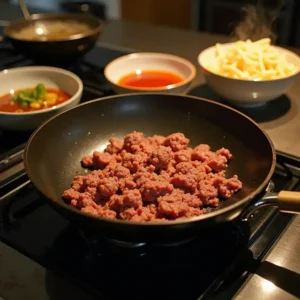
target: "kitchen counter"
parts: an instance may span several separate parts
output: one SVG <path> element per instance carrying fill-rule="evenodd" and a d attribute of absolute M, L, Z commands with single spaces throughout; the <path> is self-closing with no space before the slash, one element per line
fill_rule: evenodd
<path fill-rule="evenodd" d="M 0 300 L 21 300 L 26 299 L 35 300 L 64 300 L 68 299 L 77 300 L 95 300 L 97 299 L 56 273 L 51 272 L 29 258 L 28 258 L 0 241 Z"/>
<path fill-rule="evenodd" d="M 300 282 L 300 261 L 299 257 L 300 237 L 300 218 L 298 215 L 291 223 L 271 249 L 262 262 L 257 270 L 252 274 L 241 288 L 234 300 L 246 300 L 250 299 L 261 300 L 295 300 L 300 299 L 300 290 L 299 286 Z"/>
<path fill-rule="evenodd" d="M 190 94 L 222 102 L 221 99 L 210 90 L 205 84 L 204 78 L 200 75 L 197 59 L 198 54 L 204 49 L 217 43 L 218 42 L 223 43 L 229 41 L 229 37 L 204 33 L 154 26 L 143 24 L 138 24 L 131 22 L 112 21 L 107 24 L 105 31 L 101 38 L 100 43 L 109 47 L 120 47 L 134 49 L 141 51 L 145 51 L 166 52 L 181 56 L 189 60 L 197 66 L 198 70 L 198 75 L 193 83 Z M 300 76 L 298 76 L 292 87 L 288 90 L 287 95 L 268 103 L 264 107 L 248 109 L 243 111 L 259 123 L 264 130 L 268 133 L 278 151 L 296 157 L 300 156 L 300 141 L 298 137 L 300 130 Z M 300 50 L 294 50 L 299 56 Z"/>

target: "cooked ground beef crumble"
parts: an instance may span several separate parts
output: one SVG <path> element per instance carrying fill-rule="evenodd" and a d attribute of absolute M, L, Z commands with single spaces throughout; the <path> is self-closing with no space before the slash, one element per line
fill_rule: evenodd
<path fill-rule="evenodd" d="M 81 162 L 84 167 L 92 169 L 88 175 L 75 176 L 71 188 L 63 192 L 63 197 L 66 202 L 84 212 L 108 218 L 113 218 L 142 222 L 149 221 L 172 220 L 180 218 L 187 218 L 201 215 L 206 213 L 206 207 L 215 207 L 219 205 L 220 199 L 227 199 L 243 187 L 236 174 L 231 178 L 224 177 L 228 161 L 233 157 L 228 149 L 222 148 L 216 151 L 211 151 L 210 146 L 202 143 L 194 148 L 189 147 L 189 139 L 181 133 L 175 133 L 166 137 L 156 135 L 146 138 L 143 133 L 134 131 L 124 137 L 123 141 L 116 138 L 111 138 L 105 152 L 101 153 L 96 151 L 90 156 L 84 156 Z"/>

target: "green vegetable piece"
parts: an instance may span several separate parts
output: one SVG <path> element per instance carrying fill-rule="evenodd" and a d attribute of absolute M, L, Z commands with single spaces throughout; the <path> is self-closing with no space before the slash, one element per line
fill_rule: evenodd
<path fill-rule="evenodd" d="M 22 102 L 26 101 L 24 102 L 32 102 L 36 100 L 32 98 L 31 95 L 29 95 L 26 91 L 22 91 L 18 93 L 18 98 L 19 100 L 18 101 Z"/>
<path fill-rule="evenodd" d="M 18 102 L 26 101 L 30 102 L 31 100 L 30 95 L 31 97 L 32 92 L 28 89 L 24 90 L 22 90 L 18 92 L 16 96 L 13 97 L 13 101 Z"/>
<path fill-rule="evenodd" d="M 29 89 L 25 89 L 18 92 L 12 99 L 15 102 L 21 102 L 21 106 L 24 107 L 28 107 L 28 105 L 32 102 L 38 101 L 39 99 L 43 99 L 46 95 L 46 89 L 44 85 L 45 84 L 40 83 L 35 87 L 34 91 L 32 91 Z"/>
<path fill-rule="evenodd" d="M 21 107 L 23 108 L 27 108 L 28 107 L 28 103 L 24 101 L 22 102 L 21 103 Z"/>
<path fill-rule="evenodd" d="M 32 94 L 32 98 L 34 98 L 36 100 L 43 99 L 45 97 L 46 93 L 46 89 L 44 85 L 45 84 L 39 83 L 35 88 L 35 89 Z"/>

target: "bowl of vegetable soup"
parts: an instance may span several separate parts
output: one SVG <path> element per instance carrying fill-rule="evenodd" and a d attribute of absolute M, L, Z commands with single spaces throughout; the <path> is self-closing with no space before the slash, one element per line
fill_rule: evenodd
<path fill-rule="evenodd" d="M 83 88 L 83 84 L 78 76 L 66 70 L 58 68 L 42 66 L 36 66 L 32 67 L 23 67 L 4 70 L 0 73 L 0 128 L 3 129 L 17 131 L 33 131 L 46 120 L 61 112 L 79 104 L 82 94 Z"/>

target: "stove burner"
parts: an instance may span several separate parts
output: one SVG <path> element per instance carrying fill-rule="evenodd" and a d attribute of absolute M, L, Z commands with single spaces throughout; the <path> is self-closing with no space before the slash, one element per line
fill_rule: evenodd
<path fill-rule="evenodd" d="M 196 239 L 196 237 L 192 237 L 187 239 L 163 243 L 165 242 L 155 243 L 133 242 L 123 241 L 114 239 L 106 238 L 104 239 L 110 244 L 112 244 L 119 247 L 130 249 L 130 248 L 133 249 L 139 248 L 147 246 L 158 247 L 178 247 L 189 243 Z"/>
<path fill-rule="evenodd" d="M 144 247 L 146 246 L 146 243 L 138 242 L 130 242 L 117 240 L 113 239 L 105 238 L 105 239 L 109 244 L 113 244 L 115 246 L 122 247 L 120 248 L 134 249 Z"/>
<path fill-rule="evenodd" d="M 249 239 L 249 226 L 244 222 L 232 222 L 212 229 L 208 232 L 203 232 L 198 236 L 190 237 L 186 239 L 168 242 L 133 242 L 109 238 L 101 236 L 87 230 L 80 228 L 75 229 L 81 238 L 85 244 L 89 255 L 102 255 L 108 251 L 111 253 L 140 255 L 155 251 L 164 251 L 166 252 L 176 250 L 185 251 L 183 250 L 192 247 L 196 247 L 201 251 L 205 251 L 210 248 L 214 248 L 217 249 L 226 243 L 227 247 L 232 249 L 242 245 L 246 245 Z"/>
<path fill-rule="evenodd" d="M 163 243 L 163 242 L 153 244 L 153 246 L 160 247 L 177 247 L 185 245 L 189 243 L 190 243 L 196 239 L 196 237 L 192 237 L 190 238 L 186 238 L 188 239 L 181 240 L 170 242 Z"/>

